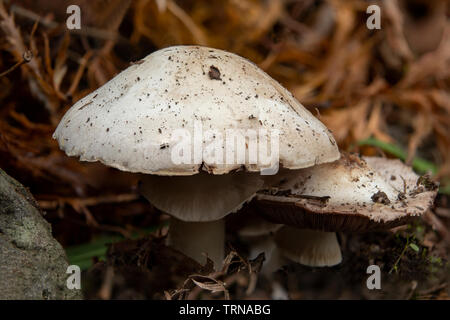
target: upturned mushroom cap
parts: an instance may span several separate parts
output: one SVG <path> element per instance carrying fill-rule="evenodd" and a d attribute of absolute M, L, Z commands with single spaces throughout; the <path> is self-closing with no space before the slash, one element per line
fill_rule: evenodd
<path fill-rule="evenodd" d="M 259 158 L 256 164 L 246 159 L 244 164 L 237 163 L 221 164 L 211 160 L 206 151 L 196 158 L 193 151 L 190 163 L 173 163 L 171 155 L 176 142 L 172 136 L 176 129 L 184 129 L 194 138 L 196 120 L 203 130 L 213 129 L 225 138 L 227 129 L 266 130 L 265 138 L 270 141 L 269 133 L 275 129 L 279 131 L 279 165 L 289 169 L 298 169 L 339 159 L 339 152 L 334 139 L 327 128 L 297 101 L 286 89 L 251 62 L 237 55 L 217 49 L 197 46 L 176 46 L 157 51 L 130 66 L 104 85 L 80 100 L 64 115 L 53 136 L 58 141 L 60 148 L 70 156 L 76 156 L 85 161 L 99 161 L 107 165 L 125 171 L 162 175 L 192 175 L 202 170 L 215 174 L 223 174 L 238 169 L 256 172 L 268 167 Z M 218 137 L 203 137 L 203 150 Z"/>
<path fill-rule="evenodd" d="M 326 231 L 365 231 L 371 229 L 378 229 L 389 228 L 405 223 L 413 217 L 422 215 L 432 204 L 437 192 L 437 185 L 430 180 L 426 176 L 420 177 L 413 172 L 411 168 L 405 165 L 399 160 L 392 160 L 383 158 L 359 157 L 352 155 L 343 155 L 340 160 L 329 164 L 325 164 L 297 171 L 294 179 L 289 179 L 275 190 L 266 190 L 258 193 L 256 203 L 267 218 L 276 223 L 281 223 L 301 228 L 316 229 Z"/>

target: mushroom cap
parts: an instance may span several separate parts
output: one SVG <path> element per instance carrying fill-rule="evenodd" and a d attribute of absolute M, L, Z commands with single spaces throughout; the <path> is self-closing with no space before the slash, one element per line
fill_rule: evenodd
<path fill-rule="evenodd" d="M 349 231 L 354 232 L 390 228 L 406 223 L 413 217 L 422 215 L 432 204 L 437 192 L 437 185 L 425 176 L 420 177 L 414 173 L 412 169 L 400 161 L 374 157 L 365 157 L 361 158 L 354 155 L 343 154 L 340 160 L 306 169 L 293 172 L 296 176 L 278 187 L 275 193 L 270 190 L 265 190 L 258 193 L 256 203 L 265 217 L 275 223 L 281 223 L 301 228 L 316 229 L 326 231 Z"/>
<path fill-rule="evenodd" d="M 213 174 L 223 174 L 238 169 L 256 172 L 268 167 L 259 157 L 256 164 L 246 158 L 244 163 L 221 164 L 210 157 L 205 148 L 218 137 L 203 137 L 203 153 L 196 157 L 193 151 L 189 163 L 173 163 L 171 155 L 177 142 L 173 136 L 175 130 L 183 129 L 195 138 L 195 123 L 201 124 L 203 131 L 212 129 L 225 138 L 227 129 L 252 130 L 257 133 L 262 129 L 266 129 L 265 137 L 270 141 L 270 133 L 279 129 L 279 165 L 289 169 L 298 169 L 336 160 L 340 156 L 335 140 L 327 128 L 296 100 L 292 94 L 253 63 L 237 55 L 221 50 L 198 46 L 174 46 L 157 51 L 130 66 L 101 87 L 75 103 L 64 116 L 53 135 L 60 147 L 70 156 L 77 156 L 84 161 L 98 161 L 124 171 L 161 175 L 193 175 L 203 170 Z"/>

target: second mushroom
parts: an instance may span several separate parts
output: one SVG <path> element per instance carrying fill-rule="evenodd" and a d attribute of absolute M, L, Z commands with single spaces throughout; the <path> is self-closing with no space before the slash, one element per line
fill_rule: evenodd
<path fill-rule="evenodd" d="M 364 232 L 372 230 L 392 228 L 409 222 L 412 218 L 424 214 L 432 204 L 437 192 L 437 185 L 426 176 L 419 177 L 407 166 L 400 161 L 376 157 L 361 157 L 349 154 L 343 154 L 340 160 L 330 163 L 316 166 L 295 172 L 295 176 L 285 180 L 277 186 L 259 192 L 256 198 L 256 204 L 263 216 L 274 223 L 286 225 L 275 234 L 275 241 L 285 257 L 302 264 L 315 267 L 336 265 L 342 261 L 342 255 L 336 235 L 337 231 L 350 232 Z"/>

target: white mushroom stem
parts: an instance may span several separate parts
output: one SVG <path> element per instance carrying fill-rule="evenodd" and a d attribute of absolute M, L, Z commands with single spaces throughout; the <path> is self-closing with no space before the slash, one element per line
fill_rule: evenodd
<path fill-rule="evenodd" d="M 316 267 L 334 266 L 342 262 L 342 257 L 340 248 L 335 232 L 327 232 L 305 229 L 301 229 L 285 226 L 276 233 L 276 242 L 285 257 L 293 261 L 307 266 Z"/>
<path fill-rule="evenodd" d="M 224 256 L 224 248 L 225 226 L 223 219 L 209 222 L 186 222 L 172 217 L 170 223 L 170 229 L 167 244 L 172 247 L 182 252 L 188 256 L 203 264 L 206 262 L 206 256 L 213 261 L 216 270 L 220 269 L 222 265 Z"/>

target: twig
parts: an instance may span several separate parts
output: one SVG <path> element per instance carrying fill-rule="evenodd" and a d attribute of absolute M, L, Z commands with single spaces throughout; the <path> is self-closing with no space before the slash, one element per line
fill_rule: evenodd
<path fill-rule="evenodd" d="M 85 69 L 87 64 L 93 53 L 92 51 L 88 51 L 80 60 L 79 65 L 79 67 L 75 75 L 75 77 L 69 89 L 65 95 L 72 96 L 77 88 Z"/>
<path fill-rule="evenodd" d="M 51 210 L 56 209 L 62 205 L 77 202 L 83 206 L 94 206 L 100 204 L 109 203 L 113 203 L 130 202 L 136 200 L 139 196 L 136 194 L 119 194 L 117 195 L 110 195 L 98 197 L 76 198 L 58 198 L 58 200 L 38 200 L 39 205 L 41 209 L 47 210 Z"/>
<path fill-rule="evenodd" d="M 2 29 L 6 36 L 6 38 L 13 48 L 7 49 L 15 58 L 21 62 L 23 58 L 23 54 L 29 50 L 25 45 L 20 32 L 18 28 L 16 27 L 13 16 L 8 15 L 8 13 L 5 8 L 2 1 L 0 1 L 0 17 L 2 20 L 0 24 L 0 28 Z M 30 59 L 29 64 L 30 69 L 37 75 L 40 76 L 39 66 L 36 59 Z M 22 52 L 22 58 L 20 55 Z"/>
<path fill-rule="evenodd" d="M 10 73 L 22 65 L 31 61 L 33 57 L 31 50 L 28 50 L 24 52 L 22 56 L 22 60 L 18 62 L 8 69 L 0 74 L 0 78 Z"/>
<path fill-rule="evenodd" d="M 103 283 L 99 291 L 98 296 L 103 300 L 110 300 L 112 292 L 114 276 L 114 270 L 112 266 L 107 266 L 106 271 L 105 277 L 104 278 Z"/>
<path fill-rule="evenodd" d="M 410 291 L 405 300 L 411 300 L 414 295 L 414 294 L 416 291 L 418 283 L 416 280 L 414 280 L 411 282 L 411 286 Z"/>
<path fill-rule="evenodd" d="M 197 43 L 201 45 L 207 45 L 207 39 L 202 29 L 198 26 L 196 24 L 188 14 L 173 1 L 169 0 L 166 4 L 168 10 L 184 24 L 194 37 Z"/>
<path fill-rule="evenodd" d="M 436 214 L 437 215 L 444 218 L 450 218 L 450 209 L 439 207 L 438 207 L 434 210 Z"/>
<path fill-rule="evenodd" d="M 447 228 L 443 222 L 430 210 L 427 210 L 424 215 L 424 220 L 435 230 L 439 233 L 442 238 L 446 239 L 450 239 L 450 234 Z"/>
<path fill-rule="evenodd" d="M 416 294 L 419 296 L 425 296 L 436 292 L 446 288 L 448 285 L 447 281 L 438 285 L 432 287 L 428 289 L 421 291 Z"/>

